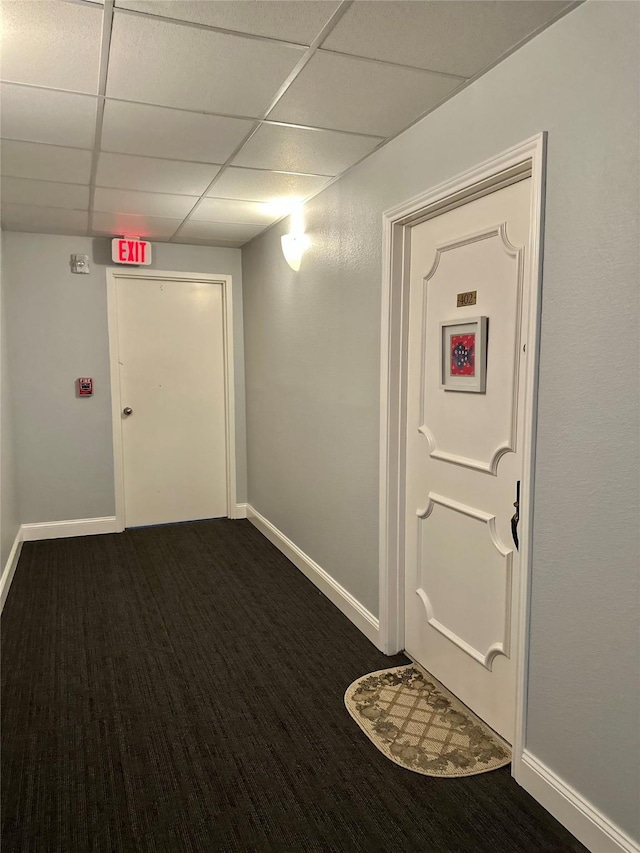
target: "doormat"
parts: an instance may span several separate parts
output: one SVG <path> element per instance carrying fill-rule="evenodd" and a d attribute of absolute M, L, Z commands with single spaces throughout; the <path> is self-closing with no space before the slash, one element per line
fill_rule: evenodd
<path fill-rule="evenodd" d="M 496 769 L 510 763 L 511 754 L 509 745 L 427 673 L 414 664 L 379 671 L 363 676 L 351 684 L 345 694 L 345 704 L 350 714 L 378 749 L 398 765 L 424 775 L 444 777 L 470 776 Z"/>

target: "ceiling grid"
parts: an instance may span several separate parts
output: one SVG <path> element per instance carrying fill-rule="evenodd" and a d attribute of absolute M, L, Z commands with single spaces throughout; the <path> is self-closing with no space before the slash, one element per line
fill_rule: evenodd
<path fill-rule="evenodd" d="M 191 218 L 203 204 L 205 196 L 209 195 L 218 180 L 232 164 L 236 157 L 256 133 L 261 125 L 272 111 L 300 73 L 309 62 L 316 51 L 352 3 L 352 0 L 343 0 L 321 31 L 299 60 L 278 90 L 260 118 L 245 138 L 222 166 L 220 172 L 214 177 L 206 191 L 194 206 L 174 236 L 174 239 L 178 239 L 181 231 L 186 226 L 187 220 Z"/>
<path fill-rule="evenodd" d="M 93 232 L 94 206 L 96 187 L 96 177 L 102 137 L 102 130 L 104 115 L 104 97 L 106 90 L 111 38 L 113 19 L 114 0 L 104 0 L 102 24 L 100 55 L 100 63 L 98 79 L 98 96 L 96 114 L 96 124 L 91 166 L 88 217 L 88 231 Z"/>
<path fill-rule="evenodd" d="M 448 99 L 576 4 L 565 0 L 502 2 L 498 0 L 403 0 L 245 0 L 2 0 L 1 122 L 2 150 L 2 228 L 8 230 L 113 236 L 134 235 L 162 241 L 240 247 Z"/>

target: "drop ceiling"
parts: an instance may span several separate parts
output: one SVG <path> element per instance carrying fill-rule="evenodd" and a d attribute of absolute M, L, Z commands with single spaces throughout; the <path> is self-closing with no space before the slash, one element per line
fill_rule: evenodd
<path fill-rule="evenodd" d="M 389 0 L 114 0 L 2 0 L 1 121 L 2 229 L 80 235 L 135 235 L 163 241 L 238 247 L 255 237 L 298 203 L 313 196 L 356 163 L 458 91 L 576 4 L 562 0 Z"/>

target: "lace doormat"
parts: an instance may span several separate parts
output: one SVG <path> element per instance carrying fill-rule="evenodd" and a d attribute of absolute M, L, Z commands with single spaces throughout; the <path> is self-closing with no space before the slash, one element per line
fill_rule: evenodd
<path fill-rule="evenodd" d="M 510 746 L 429 675 L 413 664 L 383 670 L 363 676 L 351 684 L 345 693 L 345 703 L 348 711 L 364 732 L 381 752 L 400 766 L 425 775 L 447 777 L 474 775 L 502 767 L 511 761 Z"/>

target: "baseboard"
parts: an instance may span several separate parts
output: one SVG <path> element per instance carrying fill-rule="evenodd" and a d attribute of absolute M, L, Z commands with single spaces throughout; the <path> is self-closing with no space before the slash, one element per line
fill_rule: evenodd
<path fill-rule="evenodd" d="M 594 853 L 640 853 L 640 845 L 613 823 L 578 792 L 530 753 L 526 749 L 514 768 L 516 781 L 527 791 L 583 844 Z"/>
<path fill-rule="evenodd" d="M 269 521 L 248 504 L 247 509 L 247 517 L 250 522 L 284 554 L 333 604 L 337 606 L 370 641 L 379 648 L 379 620 L 370 613 L 361 603 Z"/>
<path fill-rule="evenodd" d="M 247 519 L 247 513 L 248 503 L 236 503 L 235 519 Z"/>
<path fill-rule="evenodd" d="M 120 532 L 115 516 L 68 520 L 63 521 L 23 524 L 21 528 L 24 541 L 31 541 L 113 533 Z"/>
<path fill-rule="evenodd" d="M 23 542 L 22 529 L 19 528 L 12 547 L 0 578 L 0 613 L 1 613 L 8 595 L 9 591 L 19 559 Z"/>

